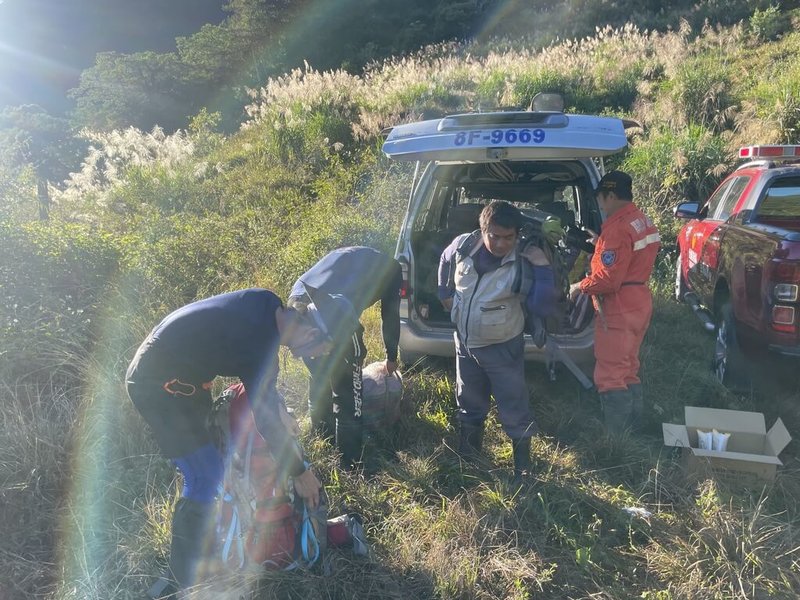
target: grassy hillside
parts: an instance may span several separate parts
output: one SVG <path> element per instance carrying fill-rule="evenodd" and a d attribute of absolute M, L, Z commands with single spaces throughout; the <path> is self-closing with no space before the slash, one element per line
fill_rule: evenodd
<path fill-rule="evenodd" d="M 641 355 L 649 410 L 644 434 L 616 442 L 603 437 L 593 399 L 581 397 L 566 371 L 551 383 L 540 365 L 530 366 L 531 399 L 545 434 L 534 443 L 536 481 L 521 493 L 509 486 L 510 450 L 492 414 L 487 438 L 490 463 L 482 470 L 463 465 L 454 454 L 453 375 L 447 361 L 406 372 L 406 411 L 399 427 L 377 443 L 378 472 L 368 477 L 340 472 L 330 448 L 317 439 L 304 440 L 329 492 L 334 515 L 348 508 L 363 513 L 374 552 L 368 560 L 334 552 L 335 576 L 301 573 L 235 578 L 196 597 L 231 598 L 795 598 L 800 590 L 798 442 L 788 446 L 778 480 L 767 487 L 684 481 L 677 457 L 660 442 L 661 421 L 681 422 L 684 404 L 764 411 L 770 424 L 779 415 L 800 438 L 800 388 L 795 363 L 772 364 L 751 395 L 737 396 L 718 386 L 707 369 L 713 340 L 702 333 L 688 310 L 670 301 L 675 224 L 669 208 L 683 197 L 704 198 L 733 164 L 734 149 L 743 144 L 800 141 L 800 33 L 791 16 L 775 10 L 730 29 L 653 34 L 630 28 L 600 31 L 591 39 L 560 43 L 537 53 L 503 44 L 436 47 L 373 67 L 361 75 L 299 69 L 253 91 L 247 119 L 232 137 L 215 133 L 216 115 L 199 113 L 188 131 L 171 135 L 131 130 L 88 135 L 93 146 L 81 170 L 53 192 L 56 203 L 50 223 L 33 222 L 36 204 L 23 182 L 2 182 L 8 198 L 0 209 L 0 478 L 3 509 L 0 513 L 0 598 L 139 599 L 169 546 L 168 517 L 177 496 L 176 480 L 125 395 L 122 375 L 136 345 L 159 318 L 182 303 L 213 293 L 259 284 L 285 294 L 296 276 L 332 247 L 356 243 L 392 250 L 409 192 L 410 167 L 389 163 L 379 152 L 382 128 L 425 115 L 528 104 L 536 91 L 563 91 L 570 111 L 608 113 L 635 118 L 645 126 L 613 164 L 634 174 L 636 197 L 661 228 L 665 243 L 653 285 L 657 309 Z M 287 356 L 279 384 L 306 427 L 304 366 Z M 367 313 L 371 358 L 379 358 L 379 315 Z M 631 516 L 625 508 L 645 508 L 650 517 Z"/>

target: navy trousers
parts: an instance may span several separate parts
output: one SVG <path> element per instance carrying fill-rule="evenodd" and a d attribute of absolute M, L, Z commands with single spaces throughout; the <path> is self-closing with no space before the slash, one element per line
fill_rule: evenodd
<path fill-rule="evenodd" d="M 499 420 L 505 433 L 512 439 L 530 437 L 539 431 L 531 412 L 524 368 L 524 341 L 522 333 L 508 341 L 477 348 L 466 348 L 456 331 L 454 336 L 456 349 L 456 395 L 459 421 L 472 425 L 481 425 L 489 412 L 491 395 L 495 398 L 498 409 Z"/>

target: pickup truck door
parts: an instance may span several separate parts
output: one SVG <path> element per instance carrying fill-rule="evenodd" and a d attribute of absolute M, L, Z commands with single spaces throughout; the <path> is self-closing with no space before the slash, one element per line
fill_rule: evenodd
<path fill-rule="evenodd" d="M 721 241 L 727 229 L 726 223 L 739 199 L 747 181 L 741 182 L 741 177 L 732 177 L 723 182 L 712 195 L 703 210 L 708 214 L 704 219 L 692 222 L 687 241 L 688 246 L 686 259 L 688 263 L 687 277 L 692 288 L 697 291 L 702 299 L 707 302 L 712 298 L 719 266 Z"/>
<path fill-rule="evenodd" d="M 748 188 L 742 206 L 727 235 L 726 248 L 730 248 L 736 259 L 732 265 L 733 286 L 741 288 L 737 318 L 756 332 L 769 333 L 770 313 L 774 304 L 771 265 L 776 259 L 791 258 L 782 250 L 788 231 L 781 227 L 781 219 L 800 218 L 796 202 L 794 206 L 787 198 L 792 196 L 797 197 L 800 190 L 800 178 L 763 177 Z"/>
<path fill-rule="evenodd" d="M 764 299 L 762 289 L 764 270 L 774 250 L 774 244 L 768 239 L 754 230 L 747 222 L 759 195 L 758 176 L 743 174 L 738 179 L 740 189 L 731 189 L 729 197 L 736 195 L 737 199 L 733 211 L 724 227 L 725 244 L 723 248 L 722 267 L 727 275 L 728 285 L 733 301 L 734 312 L 739 322 L 755 329 L 761 328 Z"/>

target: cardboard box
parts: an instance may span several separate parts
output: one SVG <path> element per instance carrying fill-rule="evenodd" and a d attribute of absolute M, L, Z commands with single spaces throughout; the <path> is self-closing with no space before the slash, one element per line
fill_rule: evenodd
<path fill-rule="evenodd" d="M 783 464 L 777 457 L 792 439 L 780 418 L 770 430 L 766 431 L 764 414 L 760 413 L 686 406 L 685 411 L 685 425 L 662 423 L 664 445 L 683 448 L 683 457 L 689 476 L 697 478 L 713 477 L 734 483 L 740 483 L 744 480 L 772 481 L 775 477 L 777 466 Z M 731 434 L 725 451 L 703 450 L 698 447 L 697 429 L 705 431 L 716 430 Z"/>

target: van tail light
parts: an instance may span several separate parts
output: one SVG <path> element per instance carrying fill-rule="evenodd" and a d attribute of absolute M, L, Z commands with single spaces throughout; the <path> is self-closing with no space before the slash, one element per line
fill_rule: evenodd
<path fill-rule="evenodd" d="M 771 278 L 774 283 L 781 283 L 800 284 L 800 262 L 794 261 L 776 260 L 771 263 Z"/>
<path fill-rule="evenodd" d="M 800 288 L 800 262 L 795 261 L 775 260 L 770 263 L 769 274 L 770 281 L 773 285 L 773 296 L 776 301 L 783 302 L 797 302 Z"/>
<path fill-rule="evenodd" d="M 800 287 L 800 261 L 792 261 L 777 259 L 769 262 L 767 274 L 769 283 L 773 286 L 772 292 L 775 300 L 785 302 L 794 302 L 798 300 L 798 291 Z"/>
<path fill-rule="evenodd" d="M 406 300 L 410 298 L 411 290 L 409 279 L 409 267 L 408 260 L 404 257 L 399 257 L 397 259 L 401 267 L 402 277 L 402 281 L 400 291 L 400 296 L 401 300 Z"/>

